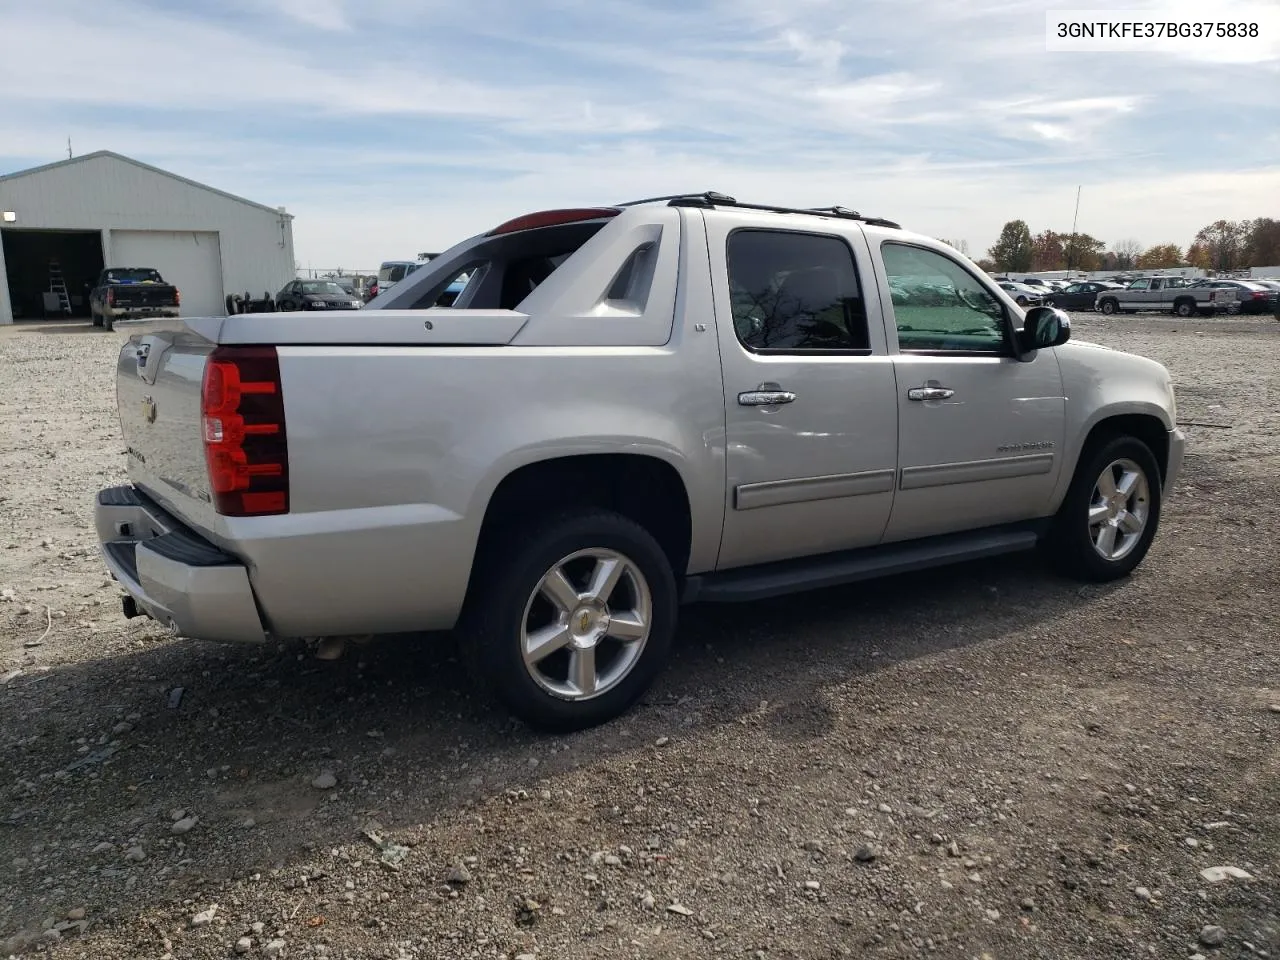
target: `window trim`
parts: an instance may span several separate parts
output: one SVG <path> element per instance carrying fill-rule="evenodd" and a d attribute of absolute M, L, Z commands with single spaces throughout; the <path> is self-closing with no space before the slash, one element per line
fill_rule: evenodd
<path fill-rule="evenodd" d="M 852 356 L 873 356 L 870 318 L 868 314 L 866 286 L 860 273 L 855 249 L 847 238 L 837 233 L 769 227 L 749 226 L 736 226 L 729 230 L 724 240 L 725 270 L 724 277 L 729 294 L 729 311 L 728 322 L 733 329 L 735 340 L 741 348 L 756 356 L 812 356 L 829 357 Z M 733 322 L 732 307 L 732 288 L 729 282 L 731 271 L 729 249 L 734 236 L 743 232 L 777 234 L 835 240 L 843 245 L 849 253 L 859 297 L 863 304 L 863 319 L 868 347 L 831 349 L 818 347 L 753 347 L 743 342 Z M 874 264 L 871 272 L 874 278 Z"/>
<path fill-rule="evenodd" d="M 896 314 L 890 293 L 887 310 L 893 314 L 894 343 L 899 354 L 908 354 L 914 356 L 963 357 L 989 358 L 993 357 L 1017 359 L 1017 353 L 1014 347 L 1016 335 L 1008 305 L 997 295 L 996 302 L 1000 305 L 1002 316 L 1003 346 L 1000 350 L 904 349 L 899 336 Z M 887 289 L 888 275 L 884 260 L 884 246 L 891 245 L 913 248 L 940 256 L 961 270 L 994 296 L 994 292 L 989 285 L 961 263 L 942 251 L 920 243 L 904 239 L 884 238 L 880 242 L 877 252 L 880 256 L 881 267 L 884 271 Z M 886 335 L 890 326 L 886 312 Z M 1009 295 L 1003 288 L 999 288 L 1002 293 Z"/>

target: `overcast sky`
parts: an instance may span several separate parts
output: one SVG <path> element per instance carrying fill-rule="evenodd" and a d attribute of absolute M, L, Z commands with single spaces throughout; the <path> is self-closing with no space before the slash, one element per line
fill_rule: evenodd
<path fill-rule="evenodd" d="M 107 148 L 295 214 L 295 247 L 303 266 L 362 268 L 444 247 L 517 214 L 547 207 L 615 202 L 656 194 L 713 189 L 762 203 L 851 206 L 933 235 L 967 240 L 975 258 L 993 242 L 1004 220 L 1023 217 L 1033 229 L 1069 230 L 1077 184 L 1083 185 L 1079 227 L 1101 239 L 1187 244 L 1198 227 L 1217 218 L 1280 217 L 1280 20 L 1267 43 L 1200 45 L 1192 53 L 1047 53 L 1045 14 L 1051 8 L 1193 9 L 1218 20 L 1275 16 L 1275 0 L 1187 4 L 1186 0 L 1053 3 L 1040 0 L 237 0 L 215 4 L 150 0 L 0 0 L 0 173 L 65 158 L 68 134 L 78 154 Z"/>

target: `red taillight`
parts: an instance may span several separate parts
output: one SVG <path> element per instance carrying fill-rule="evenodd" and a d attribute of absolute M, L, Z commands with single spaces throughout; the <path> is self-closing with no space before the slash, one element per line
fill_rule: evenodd
<path fill-rule="evenodd" d="M 211 490 L 216 511 L 225 516 L 246 516 L 288 513 L 289 507 L 288 452 L 278 355 L 274 347 L 217 347 L 206 363 L 202 387 L 202 431 Z"/>
<path fill-rule="evenodd" d="M 174 294 L 174 304 L 180 306 L 181 304 L 181 295 L 179 290 L 175 287 Z"/>
<path fill-rule="evenodd" d="M 106 301 L 109 306 L 114 305 L 115 299 L 115 292 L 114 288 L 109 287 L 107 291 Z"/>
<path fill-rule="evenodd" d="M 1252 293 L 1252 299 L 1265 299 L 1269 297 L 1269 294 L 1264 292 L 1259 291 Z"/>
<path fill-rule="evenodd" d="M 619 208 L 604 207 L 600 208 L 579 208 L 552 210 L 533 213 L 510 220 L 491 230 L 487 235 L 492 236 L 523 230 L 612 217 L 621 212 Z"/>

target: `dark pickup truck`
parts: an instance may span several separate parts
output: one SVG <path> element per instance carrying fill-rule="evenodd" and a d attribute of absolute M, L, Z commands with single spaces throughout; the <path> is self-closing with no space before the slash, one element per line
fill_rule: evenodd
<path fill-rule="evenodd" d="M 89 296 L 90 310 L 93 325 L 112 329 L 114 321 L 146 317 L 180 317 L 180 291 L 171 284 L 165 282 L 158 271 L 153 268 L 118 267 L 103 270 Z"/>

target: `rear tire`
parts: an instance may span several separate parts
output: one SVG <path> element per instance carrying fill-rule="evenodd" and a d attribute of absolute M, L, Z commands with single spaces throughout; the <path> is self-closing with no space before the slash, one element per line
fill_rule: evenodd
<path fill-rule="evenodd" d="M 99 327 L 103 326 L 103 317 L 99 314 L 91 309 L 90 320 L 91 318 L 91 324 L 95 327 Z"/>
<path fill-rule="evenodd" d="M 1063 573 L 1074 578 L 1094 582 L 1107 582 L 1128 576 L 1146 556 L 1158 528 L 1162 501 L 1161 478 L 1157 462 L 1148 445 L 1130 435 L 1109 437 L 1086 448 L 1045 543 L 1051 562 Z"/>
<path fill-rule="evenodd" d="M 1182 301 L 1175 305 L 1174 311 L 1179 317 L 1188 318 L 1195 316 L 1197 312 L 1197 306 L 1194 301 Z"/>
<path fill-rule="evenodd" d="M 540 729 L 570 731 L 598 725 L 622 714 L 648 689 L 666 662 L 677 622 L 677 586 L 671 564 L 661 546 L 647 530 L 620 514 L 598 509 L 574 509 L 538 522 L 491 532 L 477 555 L 460 636 L 463 658 L 476 684 L 515 716 Z"/>

